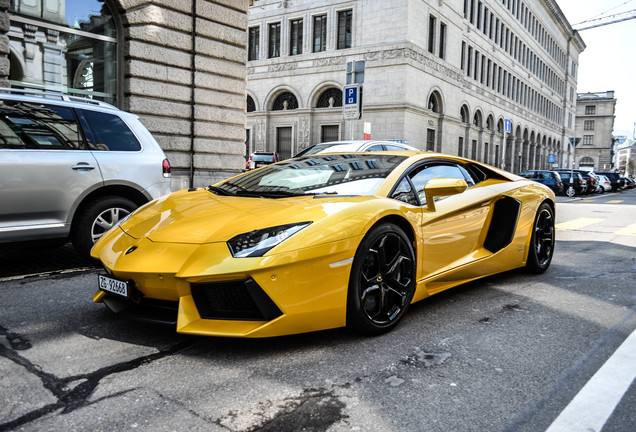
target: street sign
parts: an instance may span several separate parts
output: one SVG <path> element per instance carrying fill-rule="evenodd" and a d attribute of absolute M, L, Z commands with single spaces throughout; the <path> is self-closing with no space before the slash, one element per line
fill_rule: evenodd
<path fill-rule="evenodd" d="M 360 118 L 361 114 L 361 88 L 359 84 L 353 84 L 349 85 L 346 85 L 343 90 L 343 118 L 346 120 L 355 120 Z"/>
<path fill-rule="evenodd" d="M 570 137 L 569 140 L 570 144 L 575 148 L 580 143 L 581 139 L 581 138 Z"/>
<path fill-rule="evenodd" d="M 554 154 L 549 154 L 548 157 L 548 163 L 550 163 L 552 164 L 556 162 L 556 155 Z"/>
<path fill-rule="evenodd" d="M 510 133 L 511 131 L 511 120 L 509 119 L 505 119 L 504 122 L 504 129 L 506 133 Z"/>

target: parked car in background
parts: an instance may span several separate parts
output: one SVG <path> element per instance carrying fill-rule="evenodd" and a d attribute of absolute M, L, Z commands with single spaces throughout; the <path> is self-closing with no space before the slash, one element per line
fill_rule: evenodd
<path fill-rule="evenodd" d="M 281 160 L 280 156 L 274 152 L 253 152 L 250 156 L 246 162 L 245 170 L 248 170 L 275 163 Z"/>
<path fill-rule="evenodd" d="M 636 186 L 633 179 L 629 177 L 623 177 L 624 187 L 626 189 L 632 189 Z"/>
<path fill-rule="evenodd" d="M 602 193 L 611 191 L 612 189 L 610 180 L 604 175 L 600 174 L 597 174 L 597 178 L 599 179 L 599 193 Z"/>
<path fill-rule="evenodd" d="M 590 171 L 584 170 L 574 170 L 575 172 L 579 173 L 586 182 L 587 185 L 585 193 L 591 194 L 598 192 L 598 180 L 594 173 Z M 556 169 L 560 173 L 567 172 L 573 170 L 568 169 Z"/>
<path fill-rule="evenodd" d="M 565 193 L 568 194 L 568 190 L 572 185 L 573 189 L 574 195 L 580 195 L 586 193 L 587 189 L 587 182 L 583 178 L 580 173 L 576 171 L 558 171 L 561 178 L 563 182 L 564 188 Z"/>
<path fill-rule="evenodd" d="M 564 193 L 564 187 L 563 182 L 559 173 L 555 171 L 547 170 L 527 170 L 518 174 L 521 176 L 538 182 L 544 184 L 549 187 L 553 190 L 555 194 L 559 195 Z"/>
<path fill-rule="evenodd" d="M 314 145 L 298 153 L 295 157 L 322 153 L 358 152 L 383 151 L 417 150 L 419 150 L 407 144 L 391 141 L 363 140 L 351 140 L 349 141 L 338 141 L 322 143 Z"/>
<path fill-rule="evenodd" d="M 618 172 L 598 172 L 595 174 L 601 174 L 606 176 L 610 181 L 612 186 L 612 190 L 613 192 L 620 191 L 624 186 L 624 182 L 621 178 L 621 174 Z"/>
<path fill-rule="evenodd" d="M 7 244 L 35 241 L 71 241 L 79 254 L 88 258 L 91 247 L 100 236 L 139 206 L 170 192 L 170 165 L 166 156 L 156 141 L 135 115 L 98 101 L 73 97 L 65 94 L 0 88 L 0 243 Z"/>

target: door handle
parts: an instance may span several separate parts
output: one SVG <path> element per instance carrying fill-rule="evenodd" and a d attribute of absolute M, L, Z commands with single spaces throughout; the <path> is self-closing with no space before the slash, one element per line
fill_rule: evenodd
<path fill-rule="evenodd" d="M 74 170 L 83 171 L 88 171 L 92 170 L 96 168 L 95 166 L 90 164 L 86 162 L 79 162 L 72 166 L 73 171 Z"/>

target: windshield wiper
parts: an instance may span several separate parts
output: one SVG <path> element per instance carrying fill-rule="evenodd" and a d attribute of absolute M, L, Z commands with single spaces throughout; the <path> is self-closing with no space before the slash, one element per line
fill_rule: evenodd
<path fill-rule="evenodd" d="M 234 194 L 231 192 L 211 185 L 207 187 L 207 191 L 208 190 L 215 193 L 219 195 L 229 196 L 233 196 Z"/>

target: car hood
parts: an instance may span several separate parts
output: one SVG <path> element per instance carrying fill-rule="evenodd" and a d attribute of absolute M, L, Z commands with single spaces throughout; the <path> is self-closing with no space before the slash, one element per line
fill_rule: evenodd
<path fill-rule="evenodd" d="M 192 191 L 181 191 L 161 198 L 141 208 L 132 215 L 121 227 L 127 234 L 135 238 L 147 238 L 153 242 L 201 244 L 215 242 L 224 242 L 239 234 L 274 226 L 299 222 L 311 222 L 315 223 L 366 201 L 380 199 L 376 197 L 355 197 L 307 196 L 272 199 L 245 197 L 220 196 L 203 189 Z M 348 217 L 342 217 L 332 223 L 338 224 Z"/>

